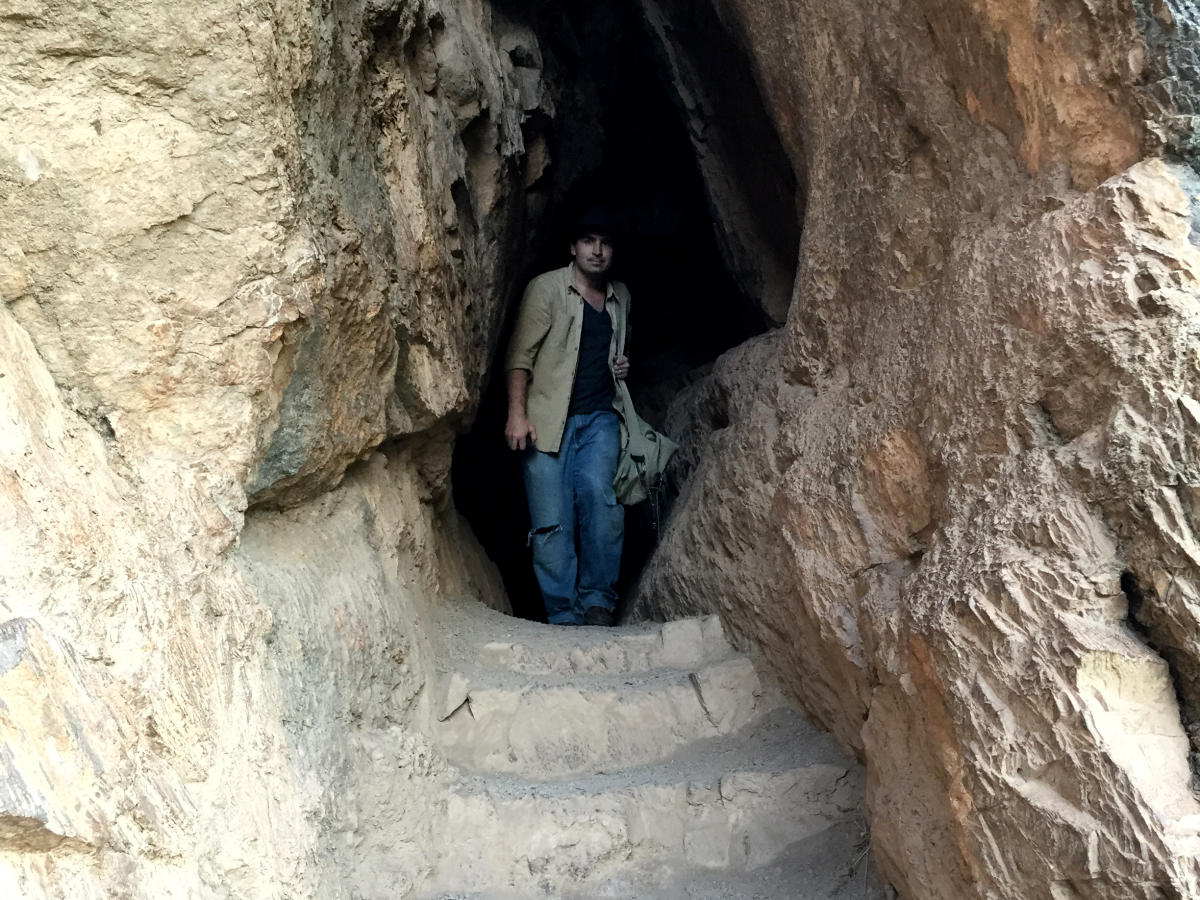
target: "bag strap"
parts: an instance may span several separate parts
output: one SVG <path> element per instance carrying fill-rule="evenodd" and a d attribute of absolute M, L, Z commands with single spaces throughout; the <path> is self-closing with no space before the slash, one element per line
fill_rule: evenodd
<path fill-rule="evenodd" d="M 625 425 L 629 443 L 629 448 L 631 456 L 642 461 L 643 475 L 648 458 L 649 450 L 640 419 L 635 411 L 628 387 L 624 380 L 618 380 L 617 383 L 625 419 Z"/>
<path fill-rule="evenodd" d="M 634 408 L 628 385 L 624 379 L 618 379 L 616 383 L 621 402 L 629 444 L 629 453 L 637 465 L 639 477 L 647 491 L 650 489 L 646 479 L 650 449 L 645 434 L 643 425 Z M 623 356 L 627 333 L 628 307 L 628 296 L 622 301 L 622 321 L 617 338 L 617 356 Z"/>
<path fill-rule="evenodd" d="M 623 298 L 617 293 L 618 300 L 621 300 L 621 316 L 622 320 L 617 335 L 616 356 L 624 356 L 624 347 L 627 335 L 627 321 L 629 312 L 627 299 Z"/>
<path fill-rule="evenodd" d="M 630 455 L 642 459 L 642 470 L 640 474 L 644 477 L 645 466 L 649 451 L 639 419 L 634 408 L 630 392 L 624 379 L 617 379 L 616 382 L 621 401 L 629 443 Z M 616 353 L 618 357 L 623 356 L 627 330 L 628 304 L 623 299 L 622 306 L 622 321 L 618 332 Z"/>

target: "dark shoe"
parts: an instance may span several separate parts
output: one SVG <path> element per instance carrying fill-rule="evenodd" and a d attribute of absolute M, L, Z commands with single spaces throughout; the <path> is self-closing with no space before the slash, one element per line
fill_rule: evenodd
<path fill-rule="evenodd" d="M 597 605 L 588 608 L 584 614 L 584 620 L 583 624 L 586 626 L 594 626 L 613 627 L 615 623 L 612 611 L 602 606 Z"/>

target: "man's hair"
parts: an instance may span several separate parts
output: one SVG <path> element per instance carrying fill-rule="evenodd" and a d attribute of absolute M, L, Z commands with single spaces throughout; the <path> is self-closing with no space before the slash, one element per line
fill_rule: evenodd
<path fill-rule="evenodd" d="M 572 244 L 588 234 L 597 234 L 612 240 L 616 238 L 618 230 L 616 220 L 609 209 L 602 204 L 593 204 L 586 209 L 577 221 L 571 235 Z"/>

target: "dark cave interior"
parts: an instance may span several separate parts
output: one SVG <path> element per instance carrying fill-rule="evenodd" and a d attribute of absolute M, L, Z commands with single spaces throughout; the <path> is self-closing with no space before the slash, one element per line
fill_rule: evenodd
<path fill-rule="evenodd" d="M 623 225 L 615 246 L 613 277 L 628 284 L 632 298 L 629 354 L 632 364 L 629 382 L 639 414 L 660 429 L 667 405 L 676 392 L 703 373 L 719 355 L 771 325 L 757 303 L 741 290 L 724 263 L 696 156 L 682 116 L 662 78 L 652 39 L 633 3 L 567 4 L 556 9 L 555 26 L 546 38 L 566 77 L 586 83 L 599 129 L 573 128 L 570 122 L 541 123 L 552 133 L 592 134 L 603 152 L 581 154 L 598 161 L 569 182 L 533 229 L 536 244 L 520 286 L 537 274 L 567 264 L 570 227 L 589 203 L 604 202 Z M 518 454 L 508 449 L 503 436 L 507 407 L 503 361 L 520 294 L 512 297 L 487 385 L 471 428 L 457 439 L 452 468 L 454 502 L 501 573 L 516 616 L 546 621 L 527 546 L 529 520 Z M 626 532 L 619 592 L 623 599 L 654 548 L 653 516 L 643 503 L 626 509 Z"/>

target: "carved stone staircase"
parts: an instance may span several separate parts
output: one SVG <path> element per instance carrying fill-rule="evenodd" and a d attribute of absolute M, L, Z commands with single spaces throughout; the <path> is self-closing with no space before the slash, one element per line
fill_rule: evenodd
<path fill-rule="evenodd" d="M 460 773 L 435 838 L 442 855 L 420 890 L 426 898 L 610 897 L 621 898 L 883 898 L 891 895 L 872 874 L 862 813 L 863 770 L 828 736 L 814 729 L 763 686 L 751 660 L 730 648 L 717 617 L 611 629 L 546 626 L 505 617 L 472 602 L 444 610 L 437 629 L 442 653 L 431 736 Z"/>

